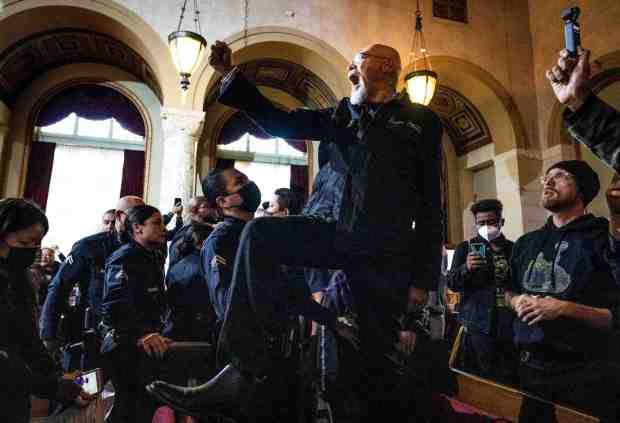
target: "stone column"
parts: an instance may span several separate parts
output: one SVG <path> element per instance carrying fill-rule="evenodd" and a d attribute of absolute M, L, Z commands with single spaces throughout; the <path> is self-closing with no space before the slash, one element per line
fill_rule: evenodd
<path fill-rule="evenodd" d="M 504 232 L 509 239 L 515 240 L 522 235 L 541 226 L 544 222 L 546 214 L 540 205 L 540 198 L 541 188 L 540 181 L 542 160 L 537 152 L 515 149 L 500 154 L 494 157 L 494 163 L 496 179 L 497 197 L 503 204 L 506 224 Z"/>
<path fill-rule="evenodd" d="M 202 131 L 205 112 L 199 111 L 164 108 L 161 113 L 164 136 L 161 186 L 160 197 L 160 204 L 163 214 L 172 208 L 174 197 L 181 197 L 185 206 L 195 191 L 195 177 L 196 147 Z"/>

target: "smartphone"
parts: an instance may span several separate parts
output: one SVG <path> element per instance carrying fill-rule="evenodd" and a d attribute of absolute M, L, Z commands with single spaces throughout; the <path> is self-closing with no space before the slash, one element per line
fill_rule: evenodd
<path fill-rule="evenodd" d="M 470 254 L 478 255 L 478 256 L 482 257 L 486 257 L 486 247 L 484 243 L 470 243 L 469 246 Z"/>
<path fill-rule="evenodd" d="M 577 22 L 580 14 L 580 7 L 569 7 L 562 10 L 561 16 L 564 24 L 565 48 L 571 57 L 577 57 L 577 47 L 581 45 L 580 36 L 580 24 Z"/>
<path fill-rule="evenodd" d="M 80 385 L 85 392 L 92 395 L 99 394 L 103 388 L 102 383 L 102 372 L 100 368 L 99 368 L 82 373 L 75 381 L 79 385 Z"/>
<path fill-rule="evenodd" d="M 182 198 L 181 198 L 178 197 L 174 199 L 174 207 L 177 207 L 182 205 Z"/>

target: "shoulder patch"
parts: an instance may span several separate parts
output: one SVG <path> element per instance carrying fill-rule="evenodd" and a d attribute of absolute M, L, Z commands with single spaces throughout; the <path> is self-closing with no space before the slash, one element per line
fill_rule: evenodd
<path fill-rule="evenodd" d="M 66 259 L 65 261 L 70 265 L 72 265 L 74 261 L 72 255 L 70 254 Z"/>
<path fill-rule="evenodd" d="M 213 267 L 216 267 L 218 264 L 223 265 L 227 265 L 227 263 L 226 259 L 219 255 L 215 255 L 212 259 L 210 264 L 212 268 Z"/>
<path fill-rule="evenodd" d="M 116 273 L 115 278 L 116 278 L 120 280 L 127 280 L 128 278 L 127 273 L 122 268 Z"/>

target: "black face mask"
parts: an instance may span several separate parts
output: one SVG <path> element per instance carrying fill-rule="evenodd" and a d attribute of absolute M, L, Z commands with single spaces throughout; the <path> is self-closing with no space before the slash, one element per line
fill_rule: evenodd
<path fill-rule="evenodd" d="M 37 253 L 40 248 L 10 248 L 9 254 L 7 258 L 9 265 L 14 269 L 25 269 L 33 264 Z"/>
<path fill-rule="evenodd" d="M 242 197 L 242 204 L 238 207 L 243 210 L 251 213 L 255 213 L 259 206 L 261 202 L 261 194 L 260 190 L 256 184 L 252 180 L 249 183 L 245 185 L 236 193 Z"/>

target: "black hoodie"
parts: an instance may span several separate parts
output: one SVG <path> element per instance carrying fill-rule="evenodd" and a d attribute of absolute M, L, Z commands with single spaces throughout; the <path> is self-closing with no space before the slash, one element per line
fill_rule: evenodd
<path fill-rule="evenodd" d="M 515 243 L 511 260 L 512 284 L 514 292 L 542 296 L 549 296 L 559 299 L 599 308 L 608 308 L 615 313 L 619 303 L 619 291 L 606 258 L 609 248 L 608 221 L 604 218 L 597 218 L 589 214 L 575 220 L 560 228 L 555 227 L 551 217 L 541 229 L 525 234 Z M 514 322 L 515 340 L 521 347 L 579 354 L 593 358 L 605 353 L 608 333 L 598 330 L 574 319 L 560 318 L 553 321 L 546 321 L 530 326 L 518 319 Z"/>

